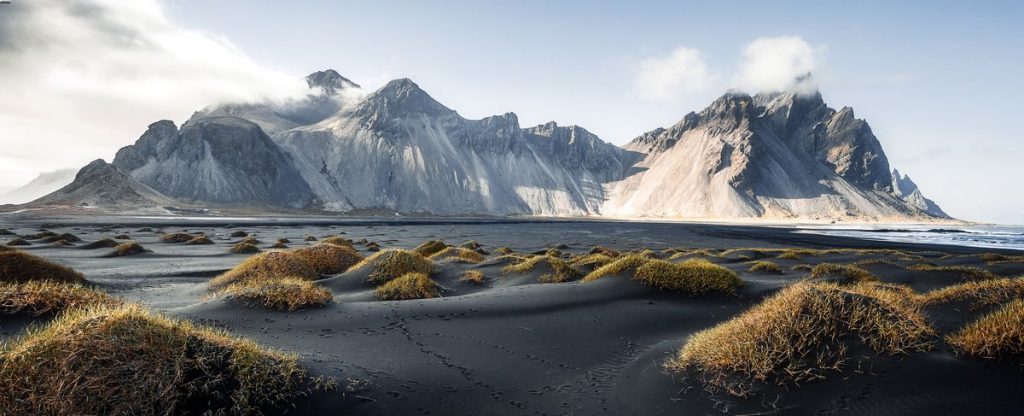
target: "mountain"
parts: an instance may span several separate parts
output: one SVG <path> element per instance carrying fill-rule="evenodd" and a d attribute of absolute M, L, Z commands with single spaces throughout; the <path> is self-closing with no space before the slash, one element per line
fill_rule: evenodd
<path fill-rule="evenodd" d="M 136 211 L 164 211 L 164 207 L 171 207 L 181 204 L 172 199 L 135 180 L 111 164 L 99 159 L 88 164 L 79 171 L 71 183 L 52 193 L 27 204 L 33 207 L 100 208 Z"/>
<path fill-rule="evenodd" d="M 76 175 L 77 169 L 71 168 L 69 169 L 63 169 L 42 173 L 26 184 L 16 188 L 0 194 L 0 204 L 17 204 L 29 202 L 57 190 L 73 181 Z"/>
<path fill-rule="evenodd" d="M 602 208 L 605 215 L 630 217 L 715 218 L 843 219 L 870 220 L 946 217 L 940 210 L 924 208 L 918 203 L 905 201 L 894 189 L 888 162 L 879 142 L 866 122 L 855 118 L 851 108 L 835 110 L 827 106 L 819 93 L 777 92 L 751 95 L 729 92 L 698 113 L 689 113 L 678 123 L 666 129 L 657 129 L 637 137 L 623 148 L 645 155 L 633 166 L 638 172 L 610 185 L 609 198 Z"/>
<path fill-rule="evenodd" d="M 728 92 L 699 113 L 689 113 L 673 126 L 648 131 L 621 148 L 605 142 L 582 127 L 550 123 L 523 128 L 514 112 L 476 120 L 465 118 L 437 101 L 410 79 L 397 79 L 370 93 L 331 69 L 307 75 L 308 94 L 280 103 L 219 104 L 196 112 L 180 129 L 171 121 L 154 122 L 135 144 L 121 149 L 108 169 L 135 190 L 140 185 L 165 198 L 201 206 L 317 212 L 411 213 L 433 215 L 533 215 L 650 218 L 754 218 L 875 221 L 880 220 L 912 221 L 949 218 L 936 204 L 926 198 L 909 178 L 892 170 L 879 141 L 865 121 L 856 118 L 851 108 L 831 109 L 818 92 L 786 91 L 756 95 Z"/>
<path fill-rule="evenodd" d="M 125 147 L 118 151 L 113 162 L 114 166 L 134 179 L 162 193 L 183 201 L 246 206 L 266 206 L 292 208 L 308 208 L 313 206 L 315 197 L 309 187 L 296 170 L 291 157 L 286 154 L 254 123 L 239 117 L 225 116 L 195 117 L 178 129 L 173 122 L 164 120 L 152 124 L 134 145 Z"/>

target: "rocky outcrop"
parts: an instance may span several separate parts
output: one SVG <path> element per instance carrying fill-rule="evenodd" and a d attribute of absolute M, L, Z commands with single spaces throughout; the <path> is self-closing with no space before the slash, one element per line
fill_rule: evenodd
<path fill-rule="evenodd" d="M 162 211 L 164 207 L 181 205 L 171 198 L 137 181 L 111 164 L 99 159 L 88 164 L 79 171 L 72 182 L 60 189 L 28 204 L 37 207 L 70 207 L 89 208 L 100 207 L 118 210 L 155 210 Z"/>
<path fill-rule="evenodd" d="M 309 187 L 296 170 L 293 161 L 255 124 L 239 117 L 212 116 L 192 119 L 179 130 L 170 120 L 153 123 L 136 143 L 117 152 L 113 165 L 136 180 L 162 193 L 187 202 L 296 208 L 313 208 L 315 197 Z"/>
<path fill-rule="evenodd" d="M 898 170 L 893 169 L 892 174 L 892 185 L 895 195 L 909 204 L 936 217 L 949 217 L 935 202 L 925 197 L 908 175 L 901 175 Z"/>

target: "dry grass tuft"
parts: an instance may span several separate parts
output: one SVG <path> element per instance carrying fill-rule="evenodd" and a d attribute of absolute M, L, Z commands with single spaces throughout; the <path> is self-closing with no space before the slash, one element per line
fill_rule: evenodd
<path fill-rule="evenodd" d="M 733 395 L 746 396 L 754 389 L 756 383 L 790 384 L 824 378 L 828 372 L 840 370 L 846 359 L 847 343 L 856 342 L 871 348 L 877 353 L 892 355 L 931 349 L 930 339 L 934 333 L 914 304 L 897 291 L 871 283 L 862 283 L 846 286 L 823 282 L 799 282 L 785 289 L 744 313 L 724 323 L 692 335 L 676 357 L 664 365 L 672 373 L 695 369 L 710 387 L 720 388 Z"/>
<path fill-rule="evenodd" d="M 18 237 L 8 241 L 6 244 L 8 246 L 28 246 L 32 244 L 25 239 L 23 238 Z"/>
<path fill-rule="evenodd" d="M 199 235 L 185 242 L 185 244 L 190 245 L 211 245 L 215 243 L 208 237 L 204 235 Z"/>
<path fill-rule="evenodd" d="M 1019 358 L 1024 352 L 1024 301 L 1018 299 L 1003 306 L 999 309 L 974 321 L 959 331 L 946 338 L 958 353 L 965 355 L 993 359 L 1007 358 L 1012 357 Z"/>
<path fill-rule="evenodd" d="M 576 266 L 598 268 L 614 261 L 613 257 L 603 253 L 594 253 L 585 255 L 577 256 L 570 259 L 570 264 Z"/>
<path fill-rule="evenodd" d="M 908 268 L 911 270 L 918 271 L 930 271 L 949 272 L 959 274 L 963 280 L 979 280 L 998 279 L 1000 276 L 992 272 L 982 268 L 971 266 L 938 266 L 926 264 L 916 264 Z"/>
<path fill-rule="evenodd" d="M 137 305 L 109 306 L 68 311 L 44 328 L 32 331 L 0 350 L 0 408 L 10 414 L 212 414 L 261 414 L 265 411 L 281 412 L 302 393 L 300 389 L 307 377 L 294 356 L 266 350 L 250 341 L 232 337 L 223 332 L 156 315 Z"/>
<path fill-rule="evenodd" d="M 988 306 L 1002 304 L 1011 300 L 1024 298 L 1024 276 L 1015 278 L 1004 278 L 970 281 L 955 285 L 946 287 L 928 292 L 921 296 L 923 305 L 928 306 L 957 302 L 968 302 L 971 309 L 977 309 Z"/>
<path fill-rule="evenodd" d="M 129 235 L 125 234 L 119 234 L 114 237 L 114 239 L 121 240 L 127 240 L 131 239 Z"/>
<path fill-rule="evenodd" d="M 512 254 L 513 252 L 514 251 L 507 247 L 499 247 L 494 250 L 494 254 L 505 255 Z"/>
<path fill-rule="evenodd" d="M 308 262 L 315 270 L 318 274 L 335 274 L 342 273 L 361 261 L 364 258 L 356 250 L 349 246 L 342 246 L 326 243 L 322 243 L 309 247 L 297 249 L 291 252 L 295 256 Z"/>
<path fill-rule="evenodd" d="M 378 252 L 364 259 L 349 269 L 349 271 L 370 267 L 371 271 L 367 277 L 367 282 L 375 284 L 381 284 L 409 273 L 420 273 L 428 275 L 434 272 L 433 262 L 414 252 L 397 249 Z"/>
<path fill-rule="evenodd" d="M 263 278 L 230 285 L 219 293 L 237 299 L 250 306 L 286 311 L 291 311 L 325 306 L 333 300 L 333 296 L 329 290 L 301 277 L 283 276 L 285 277 Z"/>
<path fill-rule="evenodd" d="M 239 254 L 244 254 L 259 253 L 261 250 L 254 244 L 249 243 L 245 242 L 240 242 L 233 245 L 229 250 L 230 253 Z"/>
<path fill-rule="evenodd" d="M 771 273 L 782 274 L 783 272 L 782 268 L 775 263 L 770 261 L 754 261 L 748 270 L 750 272 L 762 272 Z"/>
<path fill-rule="evenodd" d="M 171 243 L 182 243 L 187 242 L 197 237 L 197 236 L 191 234 L 183 233 L 169 233 L 161 236 L 160 239 L 162 242 Z"/>
<path fill-rule="evenodd" d="M 714 251 L 705 249 L 685 250 L 676 249 L 674 253 L 668 258 L 671 260 L 680 259 L 680 258 L 696 256 L 710 257 L 715 258 L 719 257 L 719 253 Z"/>
<path fill-rule="evenodd" d="M 440 289 L 438 285 L 424 273 L 415 272 L 411 272 L 402 275 L 387 282 L 377 288 L 376 293 L 379 300 L 404 300 L 434 298 L 440 296 Z"/>
<path fill-rule="evenodd" d="M 439 240 L 428 240 L 415 247 L 412 251 L 420 255 L 425 257 L 429 257 L 447 248 L 447 245 L 443 241 Z"/>
<path fill-rule="evenodd" d="M 315 280 L 318 276 L 314 267 L 304 259 L 288 252 L 271 251 L 255 255 L 247 259 L 232 269 L 211 280 L 209 284 L 211 289 L 219 289 L 229 285 L 261 280 L 274 279 L 286 277 L 295 277 L 307 280 Z"/>
<path fill-rule="evenodd" d="M 483 273 L 479 271 L 475 270 L 465 270 L 458 281 L 462 283 L 477 285 L 483 285 L 485 282 L 485 277 Z"/>
<path fill-rule="evenodd" d="M 13 250 L 0 253 L 0 282 L 21 283 L 38 280 L 45 280 L 61 282 L 78 283 L 84 282 L 83 275 L 69 268 L 21 251 Z"/>
<path fill-rule="evenodd" d="M 737 288 L 743 285 L 743 281 L 739 279 L 735 272 L 703 259 L 690 259 L 680 263 L 672 263 L 661 260 L 649 260 L 638 267 L 633 278 L 646 285 L 660 289 L 678 291 L 693 295 L 697 295 L 709 293 L 734 293 Z"/>
<path fill-rule="evenodd" d="M 829 263 L 822 263 L 813 267 L 810 271 L 811 278 L 829 280 L 834 279 L 841 284 L 847 284 L 871 281 L 877 281 L 878 279 L 875 275 L 862 268 L 852 265 L 848 265 Z"/>
<path fill-rule="evenodd" d="M 313 242 L 317 241 L 317 238 L 313 236 L 309 235 L 311 236 L 306 236 L 304 239 L 304 241 L 309 242 Z"/>
<path fill-rule="evenodd" d="M 805 256 L 815 256 L 822 253 L 818 250 L 804 249 L 786 249 L 781 252 L 777 257 L 778 259 L 789 260 L 798 260 Z"/>
<path fill-rule="evenodd" d="M 84 287 L 78 284 L 72 284 L 48 281 L 32 281 L 24 283 L 0 283 L 0 314 L 25 314 L 36 316 L 52 313 L 57 313 L 74 308 L 79 308 L 96 305 L 108 305 L 113 306 L 120 305 L 123 301 L 112 297 L 101 291 Z"/>
<path fill-rule="evenodd" d="M 114 250 L 107 254 L 106 257 L 119 257 L 140 254 L 150 252 L 141 245 L 133 241 L 129 241 L 120 244 L 115 247 Z"/>
<path fill-rule="evenodd" d="M 326 244 L 345 247 L 353 247 L 352 243 L 347 239 L 342 237 L 336 236 L 330 236 L 320 241 L 320 244 Z"/>
<path fill-rule="evenodd" d="M 474 240 L 470 240 L 458 246 L 462 248 L 473 250 L 477 250 L 481 249 L 482 245 L 476 241 Z"/>
<path fill-rule="evenodd" d="M 617 275 L 632 269 L 636 269 L 651 259 L 651 254 L 648 252 L 641 252 L 618 257 L 612 262 L 600 267 L 587 275 L 581 280 L 584 282 L 591 282 L 609 275 Z"/>
<path fill-rule="evenodd" d="M 58 234 L 47 230 L 40 230 L 40 232 L 24 236 L 27 240 L 36 240 L 55 236 Z"/>
<path fill-rule="evenodd" d="M 602 254 L 609 257 L 617 257 L 621 254 L 619 252 L 613 249 L 607 247 L 601 246 L 594 246 L 587 254 Z"/>
<path fill-rule="evenodd" d="M 78 237 L 69 233 L 62 233 L 43 238 L 42 241 L 48 243 L 54 243 L 62 241 L 69 242 L 78 242 L 83 241 Z"/>
<path fill-rule="evenodd" d="M 543 283 L 561 283 L 578 280 L 584 276 L 584 274 L 574 268 L 566 261 L 553 257 L 548 256 L 546 259 L 552 270 L 552 273 L 546 273 L 538 277 L 538 282 Z"/>
<path fill-rule="evenodd" d="M 107 238 L 86 244 L 80 247 L 83 249 L 87 249 L 92 250 L 90 249 L 108 248 L 115 247 L 119 244 L 116 240 Z"/>
<path fill-rule="evenodd" d="M 444 249 L 429 256 L 428 258 L 435 261 L 442 260 L 474 264 L 482 262 L 485 258 L 483 255 L 471 249 L 459 247 L 445 247 Z"/>
<path fill-rule="evenodd" d="M 983 253 L 978 255 L 978 258 L 983 261 L 990 262 L 1006 261 L 1009 257 L 1001 254 L 995 253 Z"/>
<path fill-rule="evenodd" d="M 247 237 L 249 235 L 247 232 L 239 230 L 240 231 L 235 231 L 230 234 L 230 237 L 237 238 Z"/>

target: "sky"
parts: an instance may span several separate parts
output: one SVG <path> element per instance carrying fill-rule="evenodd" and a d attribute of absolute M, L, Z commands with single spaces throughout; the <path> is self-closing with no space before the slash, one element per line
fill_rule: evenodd
<path fill-rule="evenodd" d="M 810 72 L 827 103 L 834 108 L 849 106 L 870 123 L 894 167 L 910 175 L 925 193 L 953 216 L 969 220 L 1024 224 L 1024 186 L 1021 181 L 1024 157 L 1018 100 L 1024 89 L 1020 68 L 1024 67 L 1024 2 L 991 2 L 656 1 L 448 1 L 18 0 L 0 7 L 0 161 L 0 187 L 18 186 L 42 171 L 82 165 L 96 158 L 111 159 L 118 148 L 134 142 L 150 122 L 165 118 L 180 122 L 208 103 L 283 98 L 299 93 L 302 75 L 331 67 L 369 90 L 401 76 L 411 78 L 436 99 L 469 119 L 515 111 L 524 127 L 549 121 L 580 125 L 612 143 L 622 144 L 646 131 L 673 124 L 689 111 L 698 111 L 730 88 L 751 92 L 783 86 L 795 74 Z"/>

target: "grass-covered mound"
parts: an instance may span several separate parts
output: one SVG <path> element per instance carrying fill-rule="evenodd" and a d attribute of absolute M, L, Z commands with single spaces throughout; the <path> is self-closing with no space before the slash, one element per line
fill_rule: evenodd
<path fill-rule="evenodd" d="M 811 278 L 820 279 L 838 282 L 842 284 L 848 284 L 860 282 L 877 281 L 878 279 L 875 275 L 860 267 L 853 265 L 848 265 L 829 263 L 822 263 L 813 267 L 810 271 Z"/>
<path fill-rule="evenodd" d="M 1008 358 L 1020 359 L 1024 353 L 1024 301 L 1017 299 L 1003 306 L 999 309 L 974 321 L 959 331 L 947 337 L 947 341 L 955 348 L 957 352 L 964 355 L 995 359 Z"/>
<path fill-rule="evenodd" d="M 185 242 L 185 244 L 190 245 L 211 245 L 215 243 L 207 236 L 205 235 L 199 235 Z"/>
<path fill-rule="evenodd" d="M 123 303 L 118 299 L 114 298 L 101 291 L 84 287 L 76 283 L 67 283 L 48 281 L 32 281 L 24 283 L 0 283 L 0 314 L 25 314 L 37 316 L 49 313 L 56 313 L 73 308 L 79 308 L 96 305 L 109 305 L 114 306 Z"/>
<path fill-rule="evenodd" d="M 353 247 L 352 242 L 345 238 L 338 236 L 330 236 L 320 241 L 320 244 L 326 244 L 347 247 Z"/>
<path fill-rule="evenodd" d="M 1012 300 L 1024 298 L 1024 276 L 1015 278 L 1005 278 L 971 281 L 931 291 L 922 295 L 922 303 L 926 306 L 938 305 L 956 302 L 962 302 L 968 304 L 970 309 L 977 309 L 988 306 L 1002 304 Z"/>
<path fill-rule="evenodd" d="M 54 243 L 62 241 L 67 242 L 78 242 L 83 241 L 78 237 L 69 233 L 62 233 L 43 238 L 42 241 L 49 243 Z"/>
<path fill-rule="evenodd" d="M 383 284 L 376 289 L 376 296 L 381 300 L 399 300 L 422 299 L 438 297 L 440 294 L 440 289 L 436 282 L 429 278 L 427 274 L 416 272 L 410 272 L 402 275 Z"/>
<path fill-rule="evenodd" d="M 257 245 L 246 242 L 240 242 L 233 245 L 229 250 L 230 253 L 239 254 L 247 254 L 258 253 L 261 251 Z"/>
<path fill-rule="evenodd" d="M 538 282 L 543 283 L 560 283 L 577 280 L 583 277 L 583 273 L 573 267 L 566 261 L 550 255 L 536 255 L 518 262 L 507 265 L 502 269 L 503 273 L 513 273 L 517 274 L 528 273 L 543 263 L 547 263 L 551 269 L 551 273 L 546 273 L 538 277 Z"/>
<path fill-rule="evenodd" d="M 743 285 L 743 281 L 733 271 L 703 259 L 696 258 L 677 263 L 673 263 L 661 260 L 650 260 L 637 267 L 634 278 L 642 283 L 659 289 L 677 291 L 693 295 L 697 295 L 709 293 L 734 293 L 737 288 Z"/>
<path fill-rule="evenodd" d="M 293 356 L 263 349 L 251 341 L 230 337 L 224 333 L 156 315 L 137 305 L 111 306 L 68 311 L 46 327 L 33 331 L 0 350 L 0 408 L 7 414 L 43 414 L 60 415 L 83 414 L 259 414 L 264 411 L 281 412 L 300 394 L 306 375 Z"/>
<path fill-rule="evenodd" d="M 10 240 L 5 244 L 8 246 L 28 246 L 32 244 L 25 239 L 23 238 L 18 237 L 20 238 L 15 238 Z"/>
<path fill-rule="evenodd" d="M 615 260 L 615 257 L 604 253 L 593 253 L 574 257 L 570 259 L 570 264 L 576 266 L 594 268 L 598 268 L 610 263 Z"/>
<path fill-rule="evenodd" d="M 295 256 L 306 261 L 320 274 L 335 274 L 344 272 L 362 260 L 363 256 L 350 246 L 343 246 L 325 243 L 322 243 L 309 247 L 297 249 L 291 252 Z"/>
<path fill-rule="evenodd" d="M 948 272 L 960 275 L 963 280 L 979 280 L 996 279 L 1000 277 L 996 274 L 988 270 L 979 267 L 958 265 L 959 266 L 938 266 L 927 264 L 916 264 L 910 267 L 910 270 L 919 271 L 942 272 Z"/>
<path fill-rule="evenodd" d="M 411 251 L 425 257 L 428 257 L 441 251 L 448 247 L 443 241 L 439 240 L 429 240 L 422 243 L 416 247 Z"/>
<path fill-rule="evenodd" d="M 162 242 L 171 243 L 184 243 L 190 241 L 198 236 L 186 233 L 169 233 L 161 236 L 160 239 Z"/>
<path fill-rule="evenodd" d="M 485 282 L 485 277 L 483 273 L 477 270 L 465 270 L 459 278 L 459 282 L 468 284 L 477 285 L 483 285 Z"/>
<path fill-rule="evenodd" d="M 934 333 L 913 301 L 900 292 L 878 284 L 866 283 L 844 286 L 833 283 L 804 281 L 794 284 L 733 319 L 691 336 L 675 358 L 664 364 L 672 372 L 696 371 L 709 386 L 721 388 L 731 394 L 745 397 L 758 383 L 793 384 L 823 378 L 830 372 L 839 371 L 847 358 L 846 353 L 853 344 L 864 345 L 879 354 L 889 355 L 928 350 L 931 346 L 930 339 Z"/>
<path fill-rule="evenodd" d="M 289 277 L 294 277 L 309 280 L 315 280 L 318 276 L 316 269 L 305 260 L 288 252 L 271 251 L 255 255 L 247 259 L 232 269 L 212 279 L 209 284 L 212 289 L 224 288 L 229 285 L 251 281 Z"/>
<path fill-rule="evenodd" d="M 609 275 L 617 275 L 630 270 L 634 270 L 645 263 L 651 260 L 651 256 L 649 252 L 641 252 L 621 256 L 617 258 L 612 262 L 598 268 L 584 277 L 582 282 L 591 282 Z"/>
<path fill-rule="evenodd" d="M 381 284 L 409 273 L 420 273 L 428 275 L 434 272 L 434 265 L 432 261 L 414 252 L 398 249 L 380 251 L 364 259 L 349 269 L 350 271 L 370 267 L 370 272 L 367 277 L 367 282 L 375 284 Z"/>
<path fill-rule="evenodd" d="M 485 258 L 483 255 L 478 252 L 471 249 L 459 247 L 445 247 L 444 249 L 429 256 L 428 257 L 429 259 L 437 261 L 443 261 L 469 263 L 473 264 L 482 262 Z"/>
<path fill-rule="evenodd" d="M 782 274 L 783 272 L 782 268 L 777 264 L 773 262 L 769 261 L 765 261 L 756 261 L 752 262 L 750 268 L 747 270 L 750 272 L 760 272 Z"/>
<path fill-rule="evenodd" d="M 61 282 L 78 283 L 85 282 L 82 274 L 69 268 L 21 251 L 13 250 L 0 252 L 0 282 L 19 283 L 38 280 L 45 280 Z"/>
<path fill-rule="evenodd" d="M 81 246 L 82 249 L 90 249 L 108 248 L 115 247 L 119 244 L 116 240 L 109 238 L 98 240 Z"/>
<path fill-rule="evenodd" d="M 141 245 L 133 241 L 129 241 L 120 244 L 115 247 L 114 250 L 106 255 L 108 257 L 118 257 L 147 253 L 151 251 L 146 249 Z"/>
<path fill-rule="evenodd" d="M 249 236 L 249 234 L 248 233 L 244 231 L 238 230 L 239 231 L 235 231 L 230 234 L 230 237 L 236 238 L 240 238 Z"/>
<path fill-rule="evenodd" d="M 241 300 L 246 305 L 288 311 L 326 306 L 333 298 L 330 291 L 311 281 L 296 277 L 284 277 L 266 278 L 247 281 L 229 286 L 219 293 Z"/>

